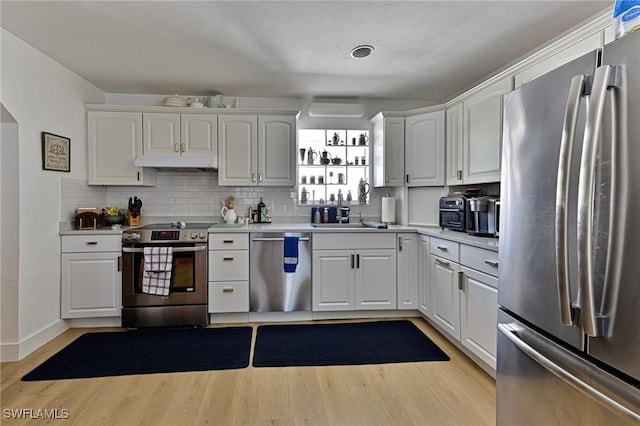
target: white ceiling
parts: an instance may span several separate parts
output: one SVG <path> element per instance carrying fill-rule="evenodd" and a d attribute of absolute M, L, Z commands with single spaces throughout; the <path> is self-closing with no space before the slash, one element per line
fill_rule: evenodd
<path fill-rule="evenodd" d="M 613 1 L 277 1 L 1 1 L 0 10 L 2 27 L 65 66 L 108 93 L 169 94 L 223 94 L 228 96 L 325 97 L 354 97 L 443 101 L 542 44 L 611 6 Z M 375 46 L 375 53 L 367 59 L 350 59 L 349 51 L 359 43 Z"/>

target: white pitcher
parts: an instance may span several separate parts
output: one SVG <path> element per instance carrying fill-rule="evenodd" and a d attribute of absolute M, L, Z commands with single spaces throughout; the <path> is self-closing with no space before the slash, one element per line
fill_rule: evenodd
<path fill-rule="evenodd" d="M 221 212 L 221 214 L 223 218 L 226 223 L 235 223 L 237 216 L 235 210 L 236 209 L 230 209 L 225 206 L 226 207 L 222 207 Z"/>

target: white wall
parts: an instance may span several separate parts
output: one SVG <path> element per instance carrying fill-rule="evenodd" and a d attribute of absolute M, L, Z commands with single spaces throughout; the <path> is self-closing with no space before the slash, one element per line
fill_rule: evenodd
<path fill-rule="evenodd" d="M 87 178 L 86 121 L 84 103 L 104 103 L 105 93 L 3 29 L 0 34 L 2 55 L 1 70 L 1 102 L 18 122 L 20 199 L 19 204 L 20 223 L 19 232 L 20 248 L 18 301 L 20 358 L 24 356 L 66 328 L 66 324 L 60 319 L 60 239 L 58 232 L 60 217 L 60 183 L 62 178 Z M 42 170 L 41 149 L 41 134 L 45 131 L 71 138 L 71 173 L 66 173 Z"/>
<path fill-rule="evenodd" d="M 18 359 L 18 305 L 16 301 L 18 300 L 19 264 L 19 212 L 18 208 L 19 200 L 18 127 L 16 121 L 1 103 L 0 106 L 1 127 L 0 162 L 0 205 L 1 211 L 0 224 L 0 333 L 3 342 L 11 342 L 3 346 L 0 355 L 1 360 Z"/>

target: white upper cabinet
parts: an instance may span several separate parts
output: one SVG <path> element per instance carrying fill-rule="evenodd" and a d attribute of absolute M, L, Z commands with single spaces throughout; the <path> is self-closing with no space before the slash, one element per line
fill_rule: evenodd
<path fill-rule="evenodd" d="M 464 135 L 463 104 L 459 103 L 450 107 L 446 113 L 446 185 L 459 185 L 463 184 L 463 169 L 464 165 L 463 158 Z"/>
<path fill-rule="evenodd" d="M 219 117 L 218 127 L 219 143 L 219 184 L 226 186 L 295 186 L 295 166 L 296 124 L 295 117 L 284 115 L 280 116 L 232 115 Z"/>
<path fill-rule="evenodd" d="M 445 110 L 406 117 L 405 120 L 405 158 L 406 186 L 443 186 L 445 182 Z"/>
<path fill-rule="evenodd" d="M 296 129 L 296 118 L 291 116 L 269 116 L 259 115 L 258 120 L 259 131 L 258 136 L 258 181 L 261 186 L 294 186 L 296 181 L 295 174 Z"/>
<path fill-rule="evenodd" d="M 143 135 L 143 155 L 189 156 L 208 155 L 215 156 L 217 151 L 217 115 L 192 114 L 194 115 L 164 113 L 143 113 L 144 126 Z"/>
<path fill-rule="evenodd" d="M 182 114 L 180 117 L 181 141 L 181 155 L 193 156 L 208 155 L 213 155 L 217 157 L 217 140 L 218 134 L 217 130 L 218 122 L 218 115 L 203 114 L 191 115 Z M 213 167 L 217 167 L 216 163 Z"/>
<path fill-rule="evenodd" d="M 397 114 L 381 112 L 372 118 L 371 122 L 373 126 L 373 187 L 399 187 L 404 186 L 405 176 L 404 166 L 405 156 L 404 152 L 405 142 L 405 120 L 402 114 Z"/>
<path fill-rule="evenodd" d="M 513 89 L 512 77 L 508 77 L 480 90 L 464 100 L 463 107 L 464 111 L 463 160 L 463 184 L 495 182 L 500 181 L 500 171 L 503 119 L 503 96 Z"/>
<path fill-rule="evenodd" d="M 219 173 L 218 177 L 220 185 L 237 186 L 248 186 L 257 185 L 258 180 L 257 173 L 258 156 L 257 137 L 257 115 L 234 115 L 232 116 L 220 116 L 218 123 L 219 161 Z"/>
<path fill-rule="evenodd" d="M 145 113 L 143 116 L 143 155 L 180 155 L 180 114 L 151 113 Z"/>
<path fill-rule="evenodd" d="M 156 171 L 135 166 L 134 161 L 142 152 L 142 114 L 135 112 L 88 111 L 87 115 L 88 141 L 88 185 L 156 185 Z"/>

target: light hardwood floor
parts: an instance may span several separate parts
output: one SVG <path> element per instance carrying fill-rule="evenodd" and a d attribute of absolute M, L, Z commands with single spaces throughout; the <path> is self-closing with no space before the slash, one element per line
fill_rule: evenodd
<path fill-rule="evenodd" d="M 108 425 L 384 425 L 495 425 L 495 381 L 421 318 L 409 318 L 451 357 L 451 361 L 327 367 L 247 368 L 237 370 L 141 375 L 88 379 L 22 382 L 20 378 L 82 334 L 97 329 L 71 329 L 20 361 L 1 364 L 1 424 L 35 424 L 40 421 L 8 419 L 7 409 L 32 409 L 34 414 L 40 409 L 68 410 L 68 420 L 50 420 L 49 424 Z"/>

